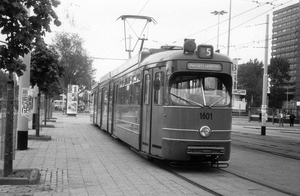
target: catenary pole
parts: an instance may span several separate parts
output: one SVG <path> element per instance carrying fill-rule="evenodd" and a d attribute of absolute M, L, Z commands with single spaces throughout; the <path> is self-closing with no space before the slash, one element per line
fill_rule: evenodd
<path fill-rule="evenodd" d="M 228 37 L 227 52 L 228 57 L 230 53 L 229 49 L 230 51 L 230 39 L 231 25 L 231 14 L 232 0 L 230 0 L 229 14 L 229 18 L 228 33 Z"/>
<path fill-rule="evenodd" d="M 263 82 L 263 86 L 262 103 L 261 110 L 262 118 L 261 131 L 261 135 L 266 135 L 266 122 L 267 114 L 266 112 L 267 108 L 266 104 L 267 100 L 267 85 L 268 81 L 267 80 L 268 74 L 267 76 L 268 70 L 268 56 L 269 38 L 268 32 L 269 30 L 269 15 L 267 15 L 266 18 L 266 30 L 265 47 L 265 52 L 264 67 Z"/>

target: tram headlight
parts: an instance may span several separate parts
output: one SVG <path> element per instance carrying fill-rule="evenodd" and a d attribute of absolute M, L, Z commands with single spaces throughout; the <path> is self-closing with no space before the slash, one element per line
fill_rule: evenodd
<path fill-rule="evenodd" d="M 212 131 L 208 126 L 202 126 L 199 131 L 199 132 L 201 136 L 207 138 L 205 137 L 209 137 Z"/>

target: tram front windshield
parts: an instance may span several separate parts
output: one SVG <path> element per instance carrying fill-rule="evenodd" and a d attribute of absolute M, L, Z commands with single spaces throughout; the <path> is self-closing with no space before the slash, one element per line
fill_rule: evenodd
<path fill-rule="evenodd" d="M 224 75 L 213 76 L 190 74 L 186 74 L 184 75 L 178 75 L 171 78 L 170 85 L 170 96 L 172 100 L 175 104 L 182 105 L 188 105 L 204 107 L 219 107 L 230 106 L 230 95 L 229 91 L 231 83 L 231 78 Z"/>

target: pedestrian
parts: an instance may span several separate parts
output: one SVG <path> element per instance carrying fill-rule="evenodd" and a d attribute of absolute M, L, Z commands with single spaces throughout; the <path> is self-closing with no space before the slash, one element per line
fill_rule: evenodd
<path fill-rule="evenodd" d="M 289 117 L 290 121 L 290 127 L 293 127 L 294 125 L 295 116 L 292 112 Z"/>
<path fill-rule="evenodd" d="M 282 111 L 280 111 L 279 118 L 279 126 L 283 126 L 281 127 L 285 126 L 283 124 L 283 118 L 284 116 Z"/>

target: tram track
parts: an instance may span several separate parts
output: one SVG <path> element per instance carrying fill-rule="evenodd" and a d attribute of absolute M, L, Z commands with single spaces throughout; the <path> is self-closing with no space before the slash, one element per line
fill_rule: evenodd
<path fill-rule="evenodd" d="M 217 192 L 196 182 L 193 181 L 182 175 L 180 175 L 180 174 L 170 170 L 169 172 L 181 179 L 191 184 L 192 184 L 197 187 L 209 193 L 210 193 L 215 196 L 224 196 L 224 195 Z"/>
<path fill-rule="evenodd" d="M 295 141 L 279 140 L 274 140 L 274 138 L 271 139 L 273 140 L 268 140 L 265 138 L 259 138 L 253 135 L 243 134 L 238 134 L 236 133 L 232 135 L 232 145 L 234 146 L 245 147 L 245 148 L 253 150 L 270 154 L 282 157 L 296 160 L 300 160 L 300 152 L 298 148 L 300 144 L 300 143 Z"/>
<path fill-rule="evenodd" d="M 178 164 L 172 165 L 168 162 L 162 160 L 154 159 L 150 157 L 144 155 L 131 148 L 133 150 L 137 153 L 150 160 L 153 164 L 162 169 L 168 172 L 186 182 L 212 195 L 219 196 L 225 196 L 230 194 L 224 192 L 223 187 L 218 187 L 218 182 L 222 183 L 222 180 L 224 180 L 224 176 L 230 183 L 233 179 L 238 182 L 243 180 L 245 185 L 246 184 L 252 183 L 252 185 L 248 187 L 239 187 L 239 189 L 244 189 L 245 192 L 249 191 L 248 194 L 252 194 L 251 191 L 254 190 L 258 190 L 265 193 L 257 195 L 273 195 L 270 192 L 276 193 L 278 195 L 288 195 L 295 196 L 299 195 L 294 190 L 286 188 L 281 187 L 281 185 L 268 182 L 262 180 L 257 177 L 245 174 L 238 171 L 232 171 L 230 168 L 226 169 L 213 167 L 208 164 L 201 164 L 189 163 L 178 162 Z M 234 188 L 238 185 L 228 183 L 228 189 Z M 213 178 L 213 182 L 209 185 L 206 184 Z M 210 178 L 210 180 L 206 180 L 206 176 Z M 256 188 L 258 187 L 265 187 L 263 188 Z M 192 173 L 192 177 L 190 176 Z"/>
<path fill-rule="evenodd" d="M 174 170 L 172 170 L 170 166 L 167 166 L 165 162 L 155 162 L 156 165 L 161 168 L 179 178 L 184 181 L 197 187 L 215 196 L 226 196 L 209 188 L 204 185 L 201 185 L 201 184 L 194 181 L 183 175 L 182 175 Z"/>
<path fill-rule="evenodd" d="M 276 191 L 287 195 L 293 196 L 297 196 L 297 194 L 292 193 L 288 191 L 285 191 L 281 189 L 276 187 L 269 184 L 264 183 L 260 181 L 259 180 L 244 176 L 235 172 L 226 170 L 221 168 L 217 168 L 221 171 L 235 176 L 240 178 L 260 185 Z"/>
<path fill-rule="evenodd" d="M 129 146 L 129 147 L 132 151 L 136 153 L 142 157 L 148 160 L 157 167 L 158 167 L 168 172 L 186 182 L 193 185 L 210 194 L 216 196 L 226 196 L 222 194 L 207 187 L 206 186 L 196 182 L 183 175 L 182 175 L 171 168 L 173 167 L 170 166 L 170 162 L 165 161 L 158 159 L 152 158 L 144 154 Z M 126 145 L 128 144 L 123 143 Z"/>
<path fill-rule="evenodd" d="M 239 140 L 240 144 L 233 144 L 231 145 L 241 146 L 241 145 L 247 148 L 248 149 L 255 150 L 257 151 L 266 153 L 274 155 L 281 157 L 297 160 L 300 160 L 300 157 L 299 156 L 291 155 L 286 154 L 282 152 L 275 152 L 268 149 L 266 149 L 258 148 L 257 146 L 253 146 L 258 144 L 253 143 L 249 143 L 249 142 L 245 144 L 245 142 L 244 141 L 240 141 Z M 270 146 L 266 146 L 260 145 L 260 147 L 268 147 Z"/>
<path fill-rule="evenodd" d="M 245 163 L 239 161 L 235 158 L 234 166 L 226 169 L 219 169 L 241 178 L 245 178 L 248 180 L 269 188 L 283 194 L 292 195 L 300 195 L 296 184 L 297 174 L 297 169 L 292 169 L 282 170 L 285 165 L 290 168 L 296 168 L 297 163 L 300 159 L 300 154 L 299 147 L 300 143 L 298 139 L 290 138 L 286 138 L 275 136 L 262 136 L 254 134 L 235 132 L 232 135 L 232 151 L 242 156 Z M 259 158 L 265 157 L 269 161 L 261 161 L 260 162 Z M 251 156 L 243 156 L 243 152 L 251 153 Z M 241 164 L 246 164 L 245 169 L 241 170 Z M 246 168 L 248 166 L 257 171 L 252 171 Z M 284 178 L 286 183 L 280 183 Z M 250 164 L 253 160 L 254 164 Z M 264 172 L 262 172 L 262 168 L 264 168 Z M 286 172 L 275 171 L 280 170 Z"/>
<path fill-rule="evenodd" d="M 144 154 L 144 158 L 146 157 L 150 158 L 157 167 L 159 167 L 186 182 L 208 193 L 208 194 L 221 196 L 230 195 L 230 194 L 224 192 L 223 187 L 218 187 L 218 182 L 222 183 L 222 178 L 225 177 L 229 182 L 234 180 L 238 182 L 239 181 L 243 181 L 247 184 L 253 184 L 248 187 L 239 187 L 239 185 L 229 184 L 226 188 L 230 189 L 230 187 L 234 188 L 238 187 L 240 190 L 244 190 L 247 194 L 254 194 L 250 191 L 260 190 L 266 194 L 257 194 L 260 195 L 271 195 L 272 192 L 278 195 L 287 195 L 298 196 L 294 189 L 283 187 L 275 182 L 264 181 L 257 176 L 249 175 L 249 174 L 231 170 L 229 165 L 229 169 L 218 168 L 212 167 L 205 163 L 205 168 L 200 168 L 204 165 L 198 165 L 186 163 L 178 162 L 177 167 L 173 165 L 171 166 L 169 162 L 167 162 L 149 157 Z M 267 144 L 260 144 L 264 142 L 259 141 L 255 143 L 249 141 L 242 147 L 256 151 L 262 151 L 274 155 L 296 160 L 299 160 L 299 157 L 291 155 L 291 156 L 278 152 L 272 152 L 267 150 L 259 149 L 263 147 L 266 148 L 280 148 L 280 146 L 271 142 Z M 246 143 L 242 140 L 232 145 L 240 147 L 240 143 Z M 297 145 L 297 142 L 293 142 L 291 146 Z M 208 185 L 212 179 L 213 183 Z M 251 148 L 249 146 L 258 146 Z M 210 180 L 205 179 L 208 177 Z M 236 141 L 237 138 L 233 139 Z M 182 164 L 182 167 L 179 165 Z M 140 154 L 139 152 L 136 153 Z"/>
<path fill-rule="evenodd" d="M 283 195 L 297 196 L 297 194 L 290 191 L 283 190 L 279 188 L 274 185 L 267 184 L 262 182 L 257 179 L 254 179 L 245 175 L 240 174 L 236 172 L 225 170 L 227 169 L 211 167 L 210 165 L 206 164 L 205 163 L 204 167 L 209 168 L 209 172 L 213 174 L 219 171 L 223 173 L 222 175 L 228 174 L 240 179 L 247 181 L 274 191 Z M 222 194 L 223 191 L 218 192 L 218 190 L 216 190 L 209 188 L 208 187 L 193 180 L 181 173 L 180 171 L 178 173 L 178 168 L 180 169 L 180 166 L 175 168 L 162 162 L 156 162 L 155 164 L 159 167 L 169 172 L 175 176 L 211 194 L 217 196 L 224 196 L 228 194 Z M 194 170 L 195 170 L 195 173 L 204 166 L 201 163 L 198 167 L 193 164 L 189 165 L 189 163 L 186 163 L 182 165 L 181 169 Z M 202 174 L 200 171 L 198 179 L 202 179 L 201 174 Z M 216 178 L 217 183 L 219 179 Z M 228 177 L 231 178 L 233 177 Z"/>

